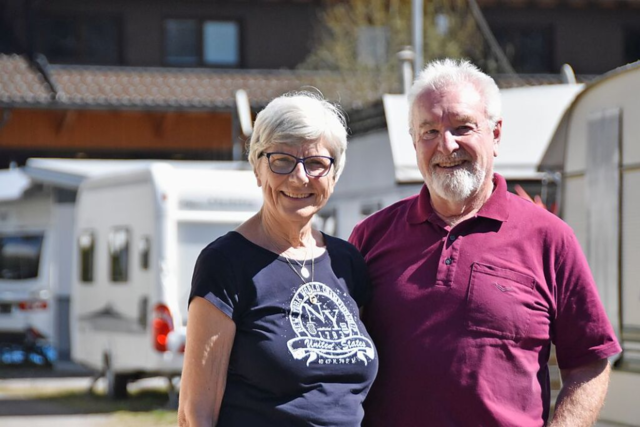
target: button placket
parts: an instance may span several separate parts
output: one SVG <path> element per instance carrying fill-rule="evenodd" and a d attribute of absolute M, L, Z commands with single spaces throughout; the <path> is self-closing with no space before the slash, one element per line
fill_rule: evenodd
<path fill-rule="evenodd" d="M 457 254 L 459 250 L 458 236 L 454 234 L 449 234 L 442 237 L 442 250 L 438 267 L 438 273 L 436 285 L 443 286 L 451 286 L 455 271 L 456 265 Z"/>

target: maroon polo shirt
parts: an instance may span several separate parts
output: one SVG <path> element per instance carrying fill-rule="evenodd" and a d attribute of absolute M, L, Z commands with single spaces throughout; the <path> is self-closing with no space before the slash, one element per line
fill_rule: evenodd
<path fill-rule="evenodd" d="M 379 351 L 379 374 L 365 403 L 365 427 L 465 426 L 543 426 L 548 416 L 550 400 L 548 361 L 552 341 L 555 345 L 560 369 L 572 368 L 617 354 L 621 351 L 601 303 L 587 263 L 573 232 L 563 221 L 531 203 L 507 192 L 505 179 L 496 174 L 494 178 L 495 189 L 490 198 L 475 216 L 453 227 L 446 225 L 432 209 L 428 190 L 424 186 L 419 194 L 401 201 L 369 217 L 356 226 L 349 240 L 364 254 L 372 280 L 372 299 L 365 309 L 364 321 Z"/>

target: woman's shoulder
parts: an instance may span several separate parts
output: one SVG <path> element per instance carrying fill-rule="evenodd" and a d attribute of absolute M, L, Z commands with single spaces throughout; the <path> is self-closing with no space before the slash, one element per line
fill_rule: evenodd
<path fill-rule="evenodd" d="M 236 245 L 238 240 L 239 234 L 234 231 L 230 231 L 225 234 L 216 238 L 216 239 L 210 242 L 204 249 L 207 250 L 213 250 L 227 247 L 231 245 Z"/>
<path fill-rule="evenodd" d="M 225 258 L 229 258 L 228 255 L 240 252 L 244 253 L 252 248 L 253 244 L 247 240 L 239 233 L 235 231 L 230 231 L 225 234 L 217 238 L 206 246 L 201 253 L 201 257 L 213 258 L 217 258 L 221 257 Z"/>

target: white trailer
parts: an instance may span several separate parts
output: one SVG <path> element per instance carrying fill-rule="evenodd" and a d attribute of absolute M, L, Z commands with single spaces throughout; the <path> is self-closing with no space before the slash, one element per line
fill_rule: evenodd
<path fill-rule="evenodd" d="M 226 169 L 222 161 L 218 169 L 178 167 L 157 163 L 141 170 L 88 179 L 80 187 L 77 200 L 72 298 L 72 360 L 106 374 L 108 394 L 112 397 L 125 397 L 128 381 L 148 376 L 176 376 L 181 372 L 187 319 L 187 307 L 192 273 L 197 256 L 207 244 L 234 228 L 255 213 L 261 206 L 262 196 L 252 171 Z"/>
<path fill-rule="evenodd" d="M 152 162 L 148 160 L 110 160 L 46 159 L 30 158 L 25 167 L 0 171 L 0 345 L 5 363 L 32 362 L 47 364 L 68 361 L 70 357 L 69 313 L 71 288 L 71 271 L 76 193 L 80 184 L 84 179 L 110 173 L 122 172 L 145 167 Z M 192 167 L 209 167 L 213 162 L 187 162 Z M 225 162 L 226 167 L 242 167 L 239 163 Z"/>
<path fill-rule="evenodd" d="M 56 322 L 53 322 L 53 313 L 58 309 L 56 295 L 56 284 L 52 282 L 52 271 L 55 267 L 52 255 L 56 237 L 53 214 L 54 208 L 51 191 L 41 188 L 31 188 L 31 180 L 19 169 L 14 169 L 0 172 L 0 182 L 3 186 L 0 196 L 0 345 L 9 350 L 19 349 L 24 350 L 26 361 L 33 356 L 37 357 L 39 363 L 51 364 L 54 358 L 52 353 L 42 349 L 51 349 L 56 335 Z M 23 197 L 28 189 L 29 197 Z"/>
<path fill-rule="evenodd" d="M 640 273 L 640 121 L 640 61 L 608 73 L 587 85 L 565 113 L 540 164 L 540 170 L 562 173 L 561 217 L 574 229 L 588 260 L 609 318 L 622 345 L 623 354 L 615 360 L 608 395 L 600 418 L 624 425 L 640 426 L 640 408 L 638 394 L 640 387 Z"/>

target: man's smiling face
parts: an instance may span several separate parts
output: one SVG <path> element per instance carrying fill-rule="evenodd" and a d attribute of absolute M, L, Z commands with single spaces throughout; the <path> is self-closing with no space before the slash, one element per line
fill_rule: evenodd
<path fill-rule="evenodd" d="M 497 147 L 500 138 L 501 122 L 493 126 L 486 117 L 484 101 L 476 89 L 470 83 L 461 83 L 440 89 L 427 89 L 416 98 L 412 112 L 412 135 L 419 168 L 430 192 L 444 199 L 462 202 L 476 194 L 486 186 L 491 185 L 493 169 L 493 159 L 497 154 Z"/>

